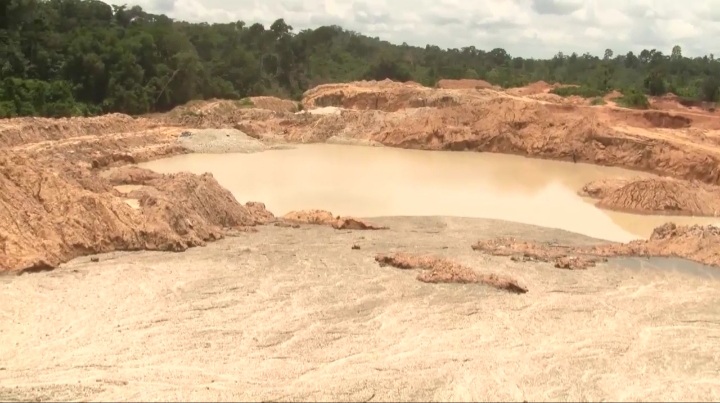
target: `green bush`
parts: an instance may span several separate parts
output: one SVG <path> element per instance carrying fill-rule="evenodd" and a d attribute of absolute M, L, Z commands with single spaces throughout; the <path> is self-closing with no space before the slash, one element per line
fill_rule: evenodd
<path fill-rule="evenodd" d="M 591 101 L 591 105 L 595 106 L 604 105 L 606 104 L 605 100 L 601 97 L 596 97 Z"/>
<path fill-rule="evenodd" d="M 643 92 L 633 89 L 623 91 L 623 96 L 616 99 L 616 102 L 620 105 L 624 107 L 638 109 L 648 109 L 650 105 L 647 96 Z"/>
<path fill-rule="evenodd" d="M 0 117 L 29 116 L 67 117 L 71 116 L 84 115 L 88 107 L 75 101 L 70 83 L 66 81 L 46 81 L 31 79 L 6 78 L 0 86 Z"/>
<path fill-rule="evenodd" d="M 667 87 L 662 75 L 658 72 L 653 72 L 644 80 L 643 84 L 646 90 L 650 95 L 655 96 L 659 96 L 663 95 L 667 93 Z"/>

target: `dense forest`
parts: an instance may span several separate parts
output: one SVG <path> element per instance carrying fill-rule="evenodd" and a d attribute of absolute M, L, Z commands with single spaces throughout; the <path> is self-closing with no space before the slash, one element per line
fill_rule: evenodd
<path fill-rule="evenodd" d="M 439 79 L 479 78 L 504 87 L 520 86 L 537 80 L 577 84 L 581 87 L 561 90 L 558 94 L 596 97 L 614 88 L 633 95 L 674 93 L 685 99 L 709 102 L 720 101 L 720 62 L 711 55 L 694 58 L 683 57 L 680 46 L 673 47 L 668 55 L 656 49 L 616 54 L 608 48 L 602 56 L 559 53 L 549 60 L 526 59 L 511 56 L 504 49 L 481 50 L 471 46 L 458 49 L 442 49 L 431 44 L 423 48 L 393 44 L 332 25 L 297 32 L 281 18 L 268 27 L 257 23 L 249 25 L 242 21 L 222 24 L 190 23 L 147 13 L 139 7 L 114 6 L 95 0 L 1 0 L 0 8 L 0 117 L 90 115 L 108 112 L 139 114 L 166 110 L 194 99 L 222 98 L 237 99 L 253 95 L 269 95 L 297 98 L 307 89 L 322 83 L 386 78 L 432 85 Z"/>

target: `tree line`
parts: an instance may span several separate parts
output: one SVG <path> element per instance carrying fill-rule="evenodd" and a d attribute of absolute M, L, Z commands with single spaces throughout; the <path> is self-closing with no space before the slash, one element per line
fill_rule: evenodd
<path fill-rule="evenodd" d="M 482 79 L 505 88 L 524 85 L 539 80 L 580 85 L 555 91 L 560 95 L 599 96 L 618 88 L 639 106 L 645 94 L 660 95 L 671 92 L 690 102 L 720 102 L 720 63 L 713 55 L 691 58 L 684 57 L 679 46 L 673 47 L 669 55 L 655 49 L 616 55 L 609 49 L 600 57 L 589 54 L 558 54 L 547 60 L 513 57 L 500 47 L 487 51 L 470 46 L 457 49 L 442 49 L 436 46 L 417 47 L 393 44 L 336 26 L 327 26 L 295 32 L 282 18 L 267 27 L 257 23 L 249 25 L 241 21 L 221 24 L 189 23 L 145 12 L 141 7 L 109 5 L 97 0 L 2 0 L 0 7 L 0 117 L 92 115 L 111 112 L 134 114 L 165 111 L 191 100 L 212 98 L 241 99 L 249 96 L 270 95 L 298 99 L 306 89 L 322 83 L 355 81 L 363 79 L 413 81 L 432 86 L 440 79 Z"/>

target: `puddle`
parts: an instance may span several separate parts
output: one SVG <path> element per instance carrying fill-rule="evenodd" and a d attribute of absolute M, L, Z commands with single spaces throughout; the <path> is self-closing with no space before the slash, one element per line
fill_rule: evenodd
<path fill-rule="evenodd" d="M 614 257 L 607 260 L 608 264 L 626 269 L 647 271 L 648 270 L 697 276 L 709 280 L 720 280 L 720 268 L 710 266 L 680 258 L 670 257 L 653 257 L 649 258 L 633 257 Z"/>
<path fill-rule="evenodd" d="M 719 222 L 711 218 L 640 215 L 604 211 L 595 207 L 592 201 L 578 196 L 576 191 L 589 181 L 610 177 L 643 175 L 637 172 L 618 168 L 527 158 L 509 155 L 471 152 L 438 152 L 379 147 L 365 147 L 331 144 L 311 144 L 285 150 L 274 150 L 250 154 L 188 154 L 144 163 L 140 165 L 162 173 L 185 171 L 199 173 L 209 172 L 241 202 L 261 201 L 277 216 L 297 209 L 327 209 L 336 214 L 364 217 L 391 216 L 445 216 L 491 218 L 562 229 L 606 240 L 623 242 L 649 236 L 654 228 L 669 221 L 679 224 L 706 224 Z"/>

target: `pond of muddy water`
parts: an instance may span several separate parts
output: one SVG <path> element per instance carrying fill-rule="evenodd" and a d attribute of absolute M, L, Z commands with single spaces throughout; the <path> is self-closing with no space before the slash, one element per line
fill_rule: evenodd
<path fill-rule="evenodd" d="M 491 218 L 562 229 L 602 239 L 621 242 L 649 236 L 654 228 L 668 221 L 684 224 L 719 222 L 712 218 L 639 215 L 607 211 L 596 208 L 591 200 L 578 196 L 576 192 L 586 183 L 600 178 L 643 175 L 637 172 L 617 168 L 528 158 L 502 154 L 467 152 L 442 152 L 327 144 L 307 144 L 290 149 L 238 154 L 187 154 L 140 164 L 145 167 L 163 173 L 184 171 L 199 173 L 209 172 L 241 202 L 258 201 L 265 203 L 268 209 L 278 216 L 298 209 L 326 209 L 336 214 L 363 217 L 392 216 L 445 216 Z"/>

